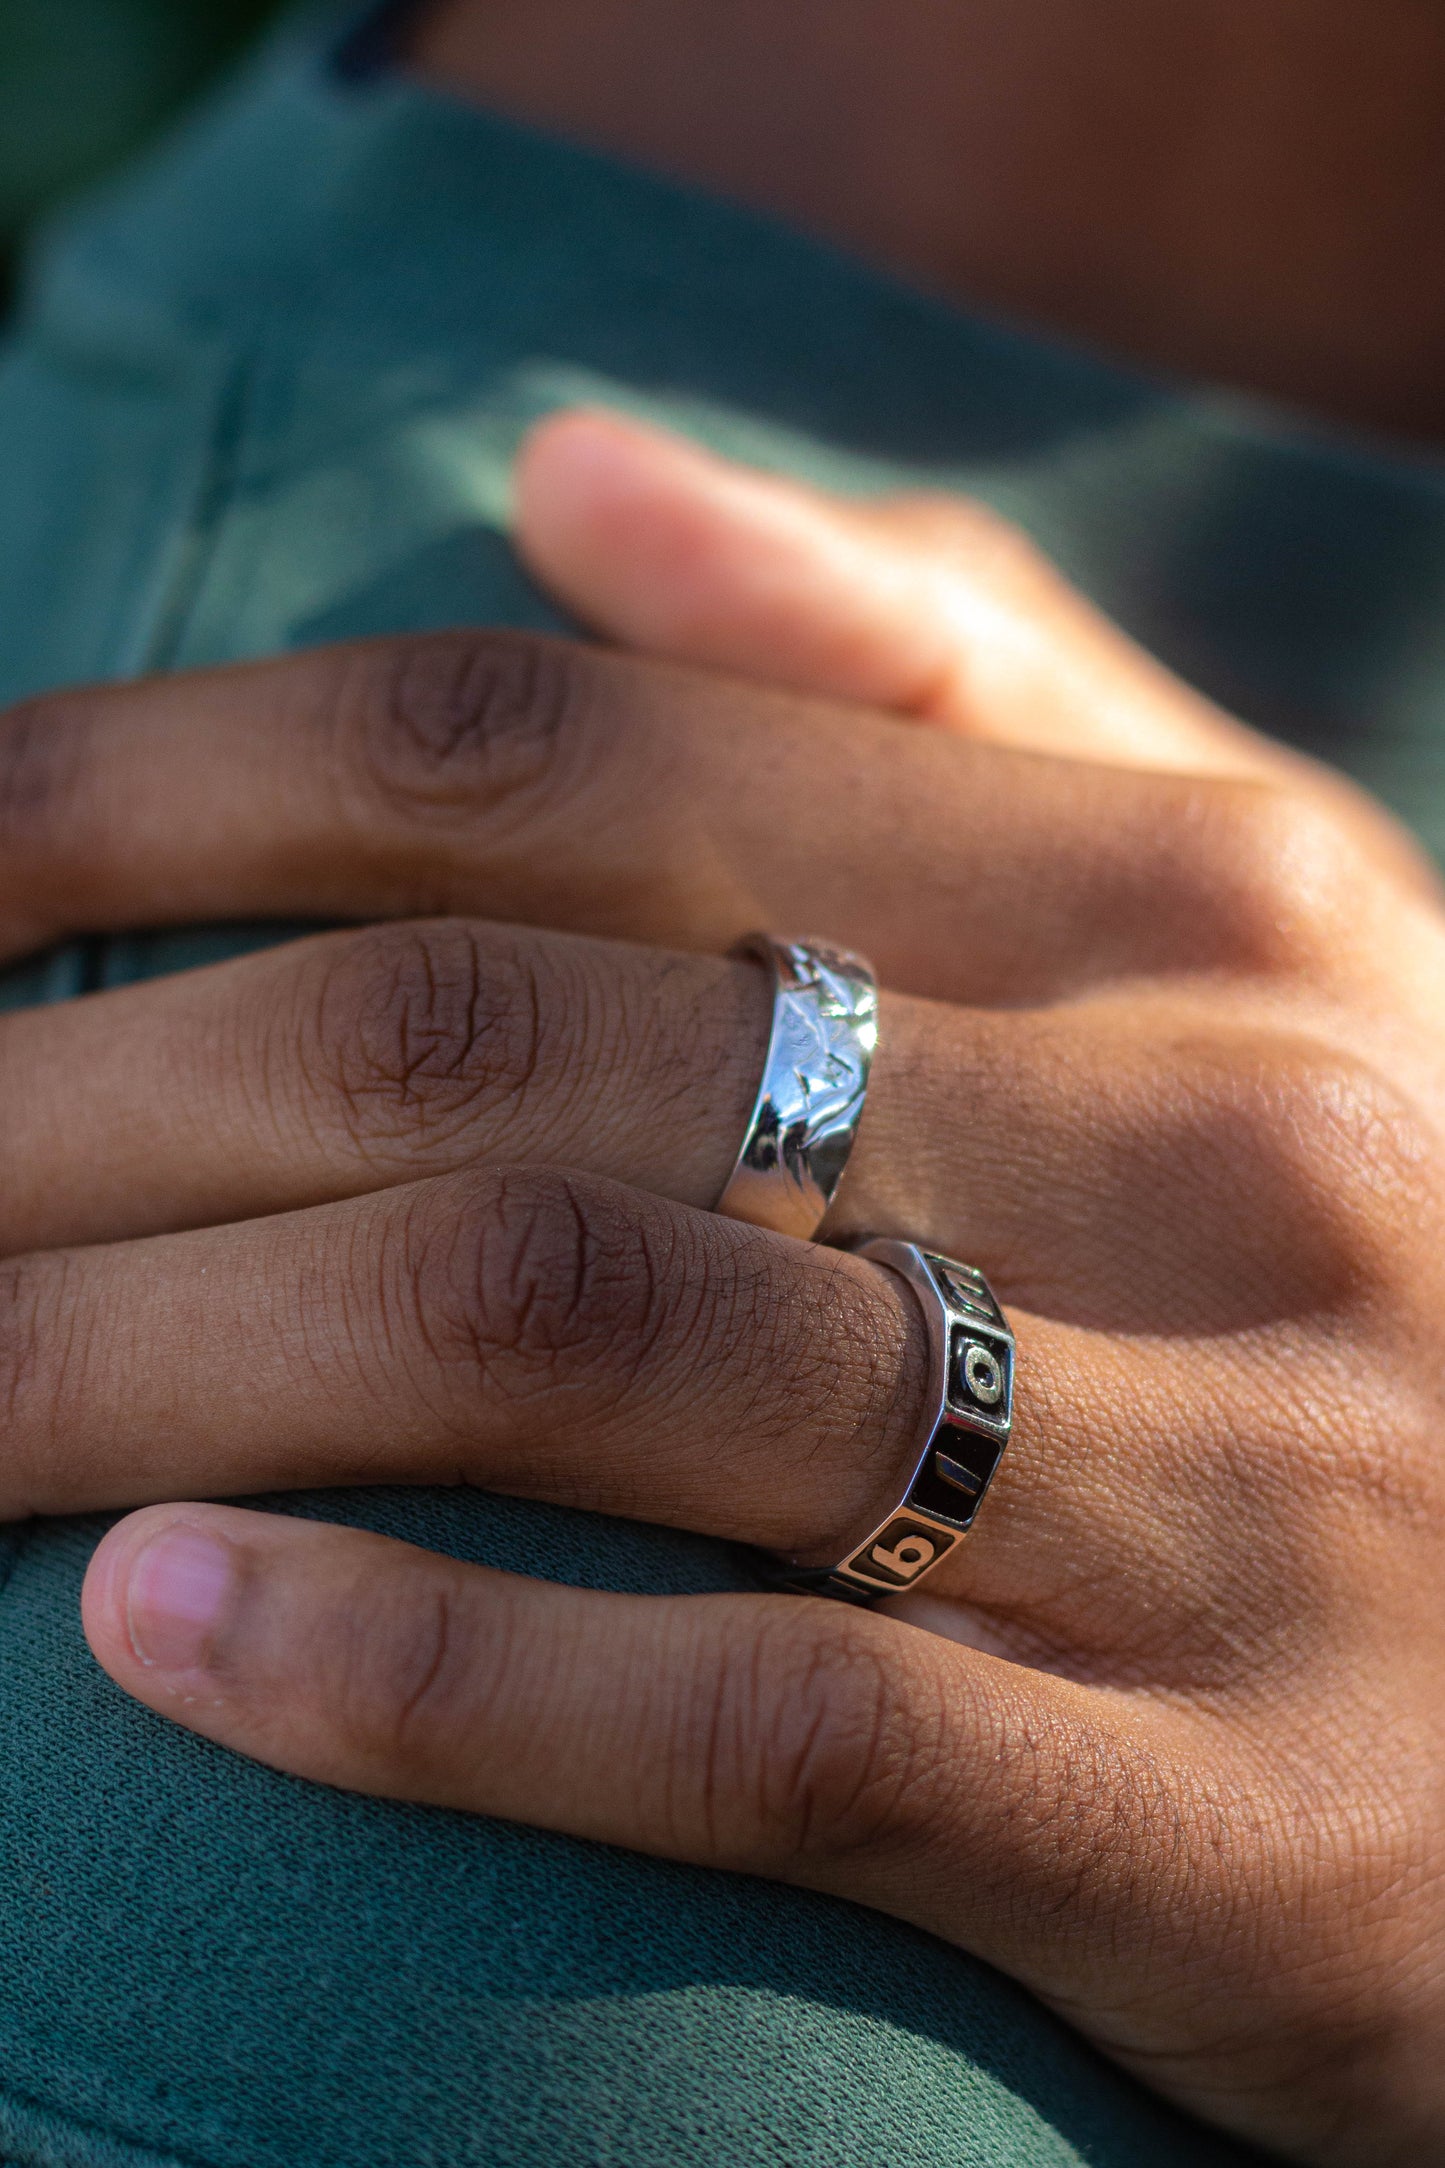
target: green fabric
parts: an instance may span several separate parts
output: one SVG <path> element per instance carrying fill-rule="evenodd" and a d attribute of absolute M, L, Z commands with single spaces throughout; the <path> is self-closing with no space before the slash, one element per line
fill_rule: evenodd
<path fill-rule="evenodd" d="M 112 166 L 167 115 L 275 9 L 274 0 L 0 0 L 0 250 L 8 252 L 18 232 L 46 205 Z"/>
<path fill-rule="evenodd" d="M 339 81 L 315 24 L 285 36 L 229 101 L 49 248 L 0 376 L 0 697 L 77 679 L 240 657 L 358 633 L 468 621 L 552 624 L 504 542 L 508 460 L 523 426 L 554 403 L 584 395 L 664 418 L 745 456 L 855 490 L 919 481 L 970 488 L 1024 519 L 1077 577 L 1171 660 L 1251 714 L 1339 753 L 1445 843 L 1445 744 L 1436 726 L 1445 621 L 1445 494 L 1435 473 L 1314 446 L 1227 402 L 1192 401 L 950 314 L 768 224 L 379 77 Z M 1243 2157 L 1150 2102 L 1005 1981 L 918 1933 L 840 1904 L 481 1821 L 330 1794 L 242 1762 L 129 1704 L 90 1663 L 78 1626 L 76 1592 L 100 1523 L 73 1519 L 10 1533 L 0 1623 L 0 2161 L 224 2168 L 773 2168 L 1220 2168 Z M 276 1502 L 586 1585 L 675 1591 L 743 1585 L 735 1560 L 710 1542 L 470 1494 L 370 1491 Z M 9 1007 L 182 967 L 268 936 L 256 930 L 85 943 L 9 977 Z"/>

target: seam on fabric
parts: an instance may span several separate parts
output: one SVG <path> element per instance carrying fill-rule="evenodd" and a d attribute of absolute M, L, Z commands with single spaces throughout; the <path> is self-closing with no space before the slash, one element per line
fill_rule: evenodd
<path fill-rule="evenodd" d="M 234 499 L 241 457 L 247 434 L 254 389 L 261 367 L 259 351 L 238 354 L 227 370 L 215 410 L 202 472 L 190 510 L 191 529 L 165 593 L 156 606 L 152 628 L 145 644 L 144 667 L 152 672 L 172 669 L 206 582 L 225 512 Z"/>

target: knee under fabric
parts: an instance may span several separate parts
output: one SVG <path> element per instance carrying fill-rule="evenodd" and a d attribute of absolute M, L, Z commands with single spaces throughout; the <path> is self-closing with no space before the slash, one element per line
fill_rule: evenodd
<path fill-rule="evenodd" d="M 1072 576 L 1175 665 L 1249 714 L 1342 759 L 1445 838 L 1442 653 L 1423 628 L 1445 624 L 1445 492 L 1432 474 L 1305 442 L 1235 403 L 1191 400 L 942 309 L 765 222 L 376 74 L 348 81 L 332 64 L 334 24 L 288 28 L 245 78 L 144 170 L 50 239 L 0 369 L 0 698 L 84 679 L 233 659 L 349 636 L 469 622 L 556 626 L 505 542 L 506 471 L 521 430 L 542 411 L 582 397 L 656 417 L 741 456 L 842 488 L 966 488 L 1025 522 Z M 840 1903 L 490 1822 L 332 1793 L 243 1762 L 126 1701 L 87 1656 L 76 1600 L 99 1520 L 54 1520 L 5 1535 L 0 1613 L 0 2159 L 31 2164 L 191 2164 L 191 2168 L 680 2168 L 755 2163 L 787 2168 L 1220 2168 L 1245 2156 L 1154 2103 L 1001 1977 L 919 1932 Z M 355 1522 L 465 1557 L 609 1589 L 687 1592 L 743 1585 L 726 1549 L 707 1541 L 474 1494 L 374 1490 L 269 1500 L 277 1510 Z M 278 936 L 274 928 L 86 942 L 8 976 L 7 1007 L 187 967 Z"/>

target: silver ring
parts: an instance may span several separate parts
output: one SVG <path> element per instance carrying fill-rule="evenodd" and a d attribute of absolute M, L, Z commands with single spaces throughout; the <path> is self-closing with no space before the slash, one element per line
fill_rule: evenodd
<path fill-rule="evenodd" d="M 717 1208 L 721 1214 L 806 1240 L 816 1232 L 838 1189 L 861 1119 L 877 1036 L 878 991 L 871 967 L 858 955 L 817 942 L 789 942 L 760 933 L 747 938 L 734 953 L 753 955 L 769 966 L 775 983 L 772 1022 L 763 1074 L 743 1143 Z"/>
<path fill-rule="evenodd" d="M 1009 1440 L 1012 1413 L 1016 1339 L 984 1276 L 976 1269 L 903 1241 L 873 1237 L 848 1246 L 905 1278 L 920 1303 L 928 1328 L 930 1371 L 928 1436 L 899 1504 L 832 1566 L 805 1569 L 786 1559 L 768 1558 L 764 1570 L 770 1585 L 864 1604 L 917 1586 L 967 1535 Z"/>

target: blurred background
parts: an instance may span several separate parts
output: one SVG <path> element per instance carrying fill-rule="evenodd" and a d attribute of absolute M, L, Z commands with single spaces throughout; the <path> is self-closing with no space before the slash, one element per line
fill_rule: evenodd
<path fill-rule="evenodd" d="M 27 227 L 46 209 L 121 160 L 227 61 L 277 12 L 278 0 L 0 0 L 0 296 L 8 290 L 16 253 Z"/>

